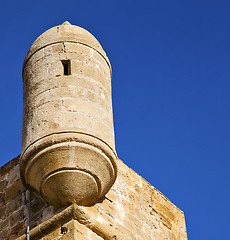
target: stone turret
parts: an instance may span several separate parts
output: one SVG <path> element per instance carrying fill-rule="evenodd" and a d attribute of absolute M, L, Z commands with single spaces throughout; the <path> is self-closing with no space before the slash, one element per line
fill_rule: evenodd
<path fill-rule="evenodd" d="M 59 206 L 75 203 L 83 205 L 89 205 L 106 194 L 114 183 L 117 175 L 117 170 L 112 110 L 111 89 L 111 68 L 110 63 L 104 51 L 98 41 L 87 31 L 64 21 L 62 25 L 51 28 L 40 36 L 32 45 L 25 59 L 23 67 L 23 94 L 24 98 L 23 115 L 22 150 L 20 161 L 21 177 L 26 187 L 35 195 L 50 205 Z"/>
<path fill-rule="evenodd" d="M 21 154 L 0 168 L 0 239 L 14 239 L 21 240 L 30 239 L 65 240 L 76 239 L 99 240 L 104 239 L 109 240 L 114 239 L 125 240 L 130 239 L 153 240 L 187 240 L 184 213 L 166 197 L 150 184 L 116 157 L 114 138 L 111 93 L 111 68 L 108 58 L 99 43 L 90 33 L 83 29 L 66 23 L 50 29 L 43 34 L 34 42 L 25 59 L 23 69 L 23 86 L 24 96 L 22 150 Z"/>

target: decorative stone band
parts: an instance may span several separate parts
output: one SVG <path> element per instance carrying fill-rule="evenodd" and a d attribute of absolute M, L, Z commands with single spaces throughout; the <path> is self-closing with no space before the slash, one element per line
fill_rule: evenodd
<path fill-rule="evenodd" d="M 93 136 L 80 133 L 69 132 L 52 134 L 38 140 L 29 146 L 21 155 L 20 162 L 22 179 L 27 188 L 44 201 L 49 204 L 57 206 L 67 205 L 74 203 L 85 205 L 91 204 L 106 194 L 113 184 L 117 176 L 116 153 L 103 141 Z"/>
<path fill-rule="evenodd" d="M 48 43 L 48 44 L 41 47 L 35 50 L 32 51 L 34 52 L 29 52 L 23 63 L 23 71 L 26 64 L 30 58 L 34 54 L 38 51 L 48 46 L 49 46 L 60 43 L 74 43 L 78 44 L 91 48 L 96 51 L 99 55 L 103 57 L 107 64 L 110 70 L 110 76 L 112 79 L 112 68 L 109 60 L 107 56 L 104 51 L 105 50 L 99 50 L 93 47 L 86 43 L 84 43 L 80 41 L 76 41 L 66 40 L 67 41 L 61 40 L 63 41 L 55 41 L 51 43 Z"/>
<path fill-rule="evenodd" d="M 110 74 L 111 72 L 111 66 L 108 58 L 106 54 L 100 44 L 95 37 L 86 30 L 80 27 L 74 25 L 68 24 L 61 24 L 63 25 L 56 26 L 48 30 L 38 37 L 33 44 L 30 49 L 24 61 L 23 65 L 23 69 L 29 58 L 37 51 L 47 46 L 57 43 L 67 42 L 74 43 L 79 43 L 83 45 L 87 46 L 95 50 L 96 51 L 104 58 L 108 65 L 110 69 Z"/>
<path fill-rule="evenodd" d="M 81 224 L 82 224 L 99 236 L 103 238 L 105 240 L 110 240 L 114 238 L 114 233 L 110 230 L 112 229 L 107 229 L 99 222 L 95 219 L 90 216 L 84 208 L 75 204 L 72 204 L 72 205 L 62 211 L 38 226 L 37 226 L 30 231 L 30 238 L 33 239 L 40 239 L 44 237 L 50 233 L 54 231 L 60 227 L 64 224 L 72 220 L 76 220 Z M 27 239 L 25 234 L 20 237 L 16 240 L 23 240 Z"/>

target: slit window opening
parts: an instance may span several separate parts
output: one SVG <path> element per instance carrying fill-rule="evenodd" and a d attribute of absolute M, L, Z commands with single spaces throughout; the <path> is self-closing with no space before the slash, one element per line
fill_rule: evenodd
<path fill-rule="evenodd" d="M 71 75 L 70 60 L 62 60 L 63 70 L 63 74 L 66 75 Z"/>

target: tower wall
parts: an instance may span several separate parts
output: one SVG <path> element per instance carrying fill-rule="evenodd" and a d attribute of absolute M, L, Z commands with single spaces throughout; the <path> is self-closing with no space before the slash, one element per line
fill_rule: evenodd
<path fill-rule="evenodd" d="M 111 79 L 110 66 L 104 57 L 94 49 L 81 43 L 67 42 L 54 43 L 36 51 L 25 62 L 23 71 L 24 91 L 24 111 L 23 140 L 22 153 L 29 146 L 41 138 L 56 133 L 64 133 L 73 132 L 88 134 L 103 140 L 115 151 L 112 108 L 111 93 Z M 69 65 L 69 74 L 64 75 L 64 68 L 63 64 Z"/>
<path fill-rule="evenodd" d="M 111 240 L 115 239 L 120 240 L 167 240 L 187 240 L 184 213 L 161 193 L 131 169 L 126 166 L 122 161 L 118 160 L 118 174 L 116 182 L 104 197 L 91 206 L 78 206 L 74 204 L 67 207 L 63 207 L 57 208 L 46 204 L 32 195 L 31 199 L 30 214 L 30 239 L 54 240 L 58 239 L 67 240 L 73 239 L 82 240 L 94 240 L 98 239 Z M 26 233 L 28 210 L 28 190 L 25 189 L 21 181 L 19 170 L 19 158 L 17 158 L 0 168 L 0 238 L 5 240 L 10 239 L 26 240 Z"/>

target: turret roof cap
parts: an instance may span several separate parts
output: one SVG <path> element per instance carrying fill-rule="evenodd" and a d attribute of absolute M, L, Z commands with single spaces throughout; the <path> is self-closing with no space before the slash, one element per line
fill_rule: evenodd
<path fill-rule="evenodd" d="M 31 56 L 37 51 L 49 45 L 57 43 L 66 42 L 72 42 L 82 44 L 92 48 L 96 50 L 99 54 L 103 56 L 107 62 L 111 70 L 111 66 L 107 56 L 102 47 L 95 37 L 90 33 L 86 30 L 80 27 L 71 24 L 67 21 L 66 20 L 63 24 L 51 28 L 46 31 L 37 38 L 32 45 L 25 59 L 23 64 L 23 68 L 26 63 Z"/>

